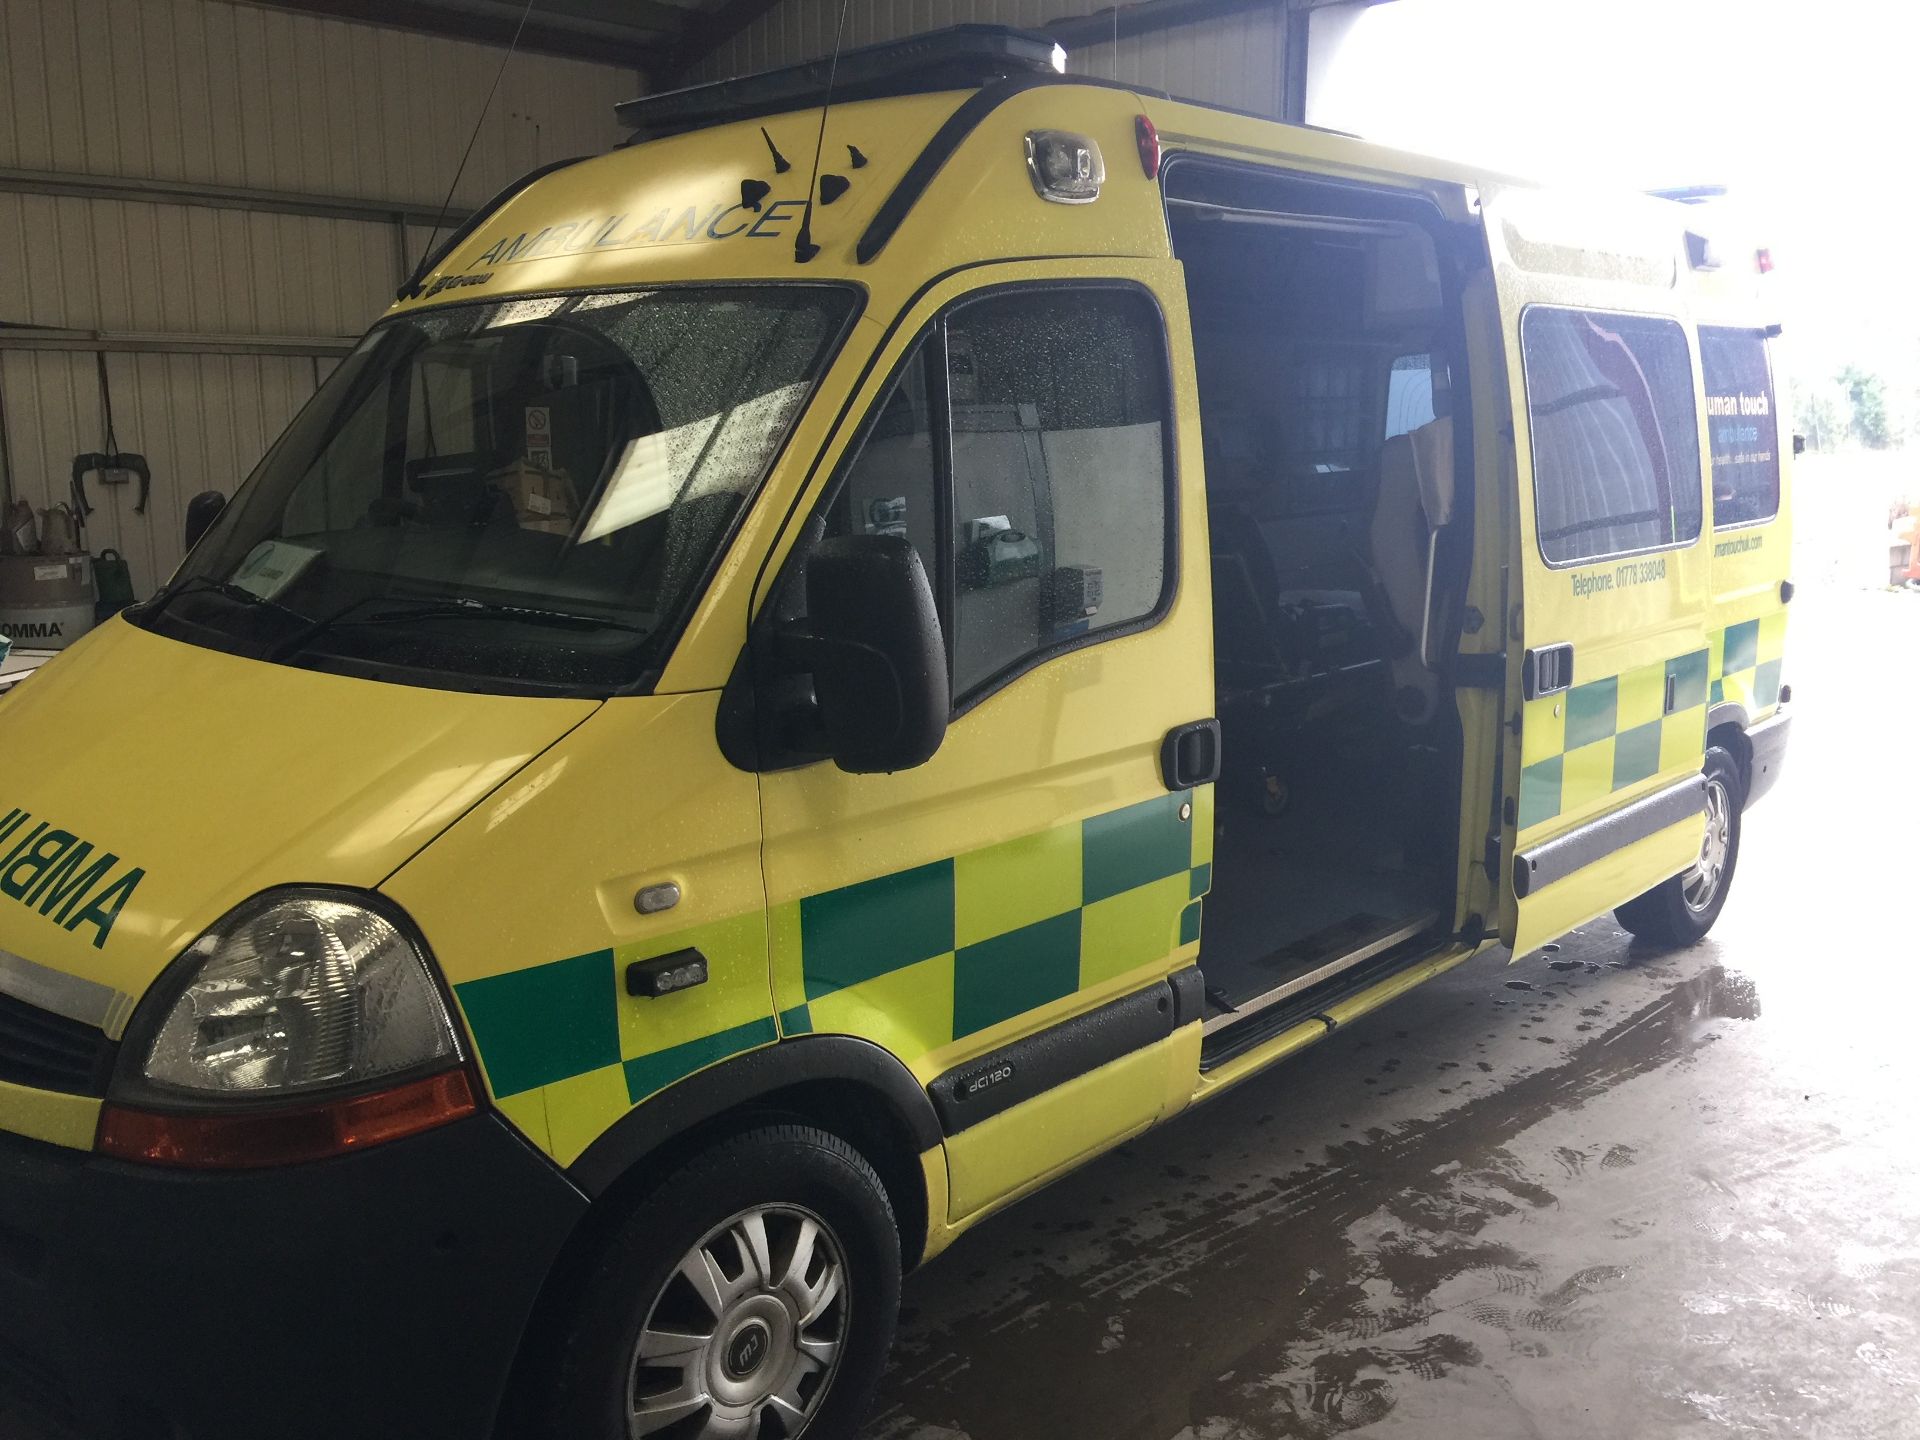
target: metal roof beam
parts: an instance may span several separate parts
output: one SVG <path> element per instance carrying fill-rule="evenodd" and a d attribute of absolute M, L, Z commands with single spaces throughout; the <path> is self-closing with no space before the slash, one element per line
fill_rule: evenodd
<path fill-rule="evenodd" d="M 611 64 L 639 67 L 656 65 L 677 47 L 690 19 L 689 11 L 661 0 L 537 0 L 520 35 L 520 48 Z M 503 46 L 510 42 L 519 26 L 522 6 L 509 0 L 250 0 L 256 4 Z"/>
<path fill-rule="evenodd" d="M 437 203 L 285 191 L 154 178 L 40 171 L 0 166 L 0 192 L 211 207 L 361 221 L 450 226 L 459 224 L 471 212 L 467 206 L 454 206 L 443 213 Z"/>
<path fill-rule="evenodd" d="M 1294 14 L 1342 5 L 1388 4 L 1388 0 L 1143 0 L 1139 3 L 1111 7 L 1090 14 L 1058 18 L 1038 28 L 1071 51 L 1076 45 L 1104 42 L 1148 34 L 1259 9 L 1284 9 Z"/>

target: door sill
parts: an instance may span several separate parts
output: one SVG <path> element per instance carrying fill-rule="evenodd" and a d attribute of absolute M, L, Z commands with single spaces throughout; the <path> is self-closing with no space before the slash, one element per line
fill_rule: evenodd
<path fill-rule="evenodd" d="M 1440 918 L 1438 911 L 1429 911 L 1374 935 L 1359 945 L 1240 1004 L 1233 1009 L 1207 1019 L 1203 1024 L 1203 1041 L 1223 1031 L 1250 1020 L 1295 996 L 1408 941 L 1437 924 Z M 1200 966 L 1204 977 L 1205 965 L 1203 956 Z"/>

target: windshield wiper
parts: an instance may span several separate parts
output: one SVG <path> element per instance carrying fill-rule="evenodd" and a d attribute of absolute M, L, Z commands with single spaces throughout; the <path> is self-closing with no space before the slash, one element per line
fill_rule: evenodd
<path fill-rule="evenodd" d="M 487 619 L 573 629 L 613 629 L 639 635 L 650 633 L 642 627 L 604 617 L 552 609 L 450 597 L 408 604 L 358 617 L 353 612 L 384 597 L 366 596 L 347 604 L 330 615 L 314 620 L 273 646 L 265 658 L 272 660 L 282 660 L 325 632 L 337 628 L 384 625 L 425 618 Z"/>
<path fill-rule="evenodd" d="M 268 606 L 305 624 L 310 622 L 310 617 L 279 602 L 260 595 L 230 581 L 206 576 L 195 576 L 163 589 L 139 608 L 143 619 L 159 615 L 176 599 L 184 595 L 200 593 L 214 593 L 230 601 L 250 608 Z"/>

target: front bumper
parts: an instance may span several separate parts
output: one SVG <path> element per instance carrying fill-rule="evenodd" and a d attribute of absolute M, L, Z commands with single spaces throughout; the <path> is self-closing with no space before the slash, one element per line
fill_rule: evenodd
<path fill-rule="evenodd" d="M 1743 808 L 1751 808 L 1774 786 L 1780 774 L 1790 733 L 1791 716 L 1782 704 L 1771 717 L 1751 727 L 1745 734 L 1751 748 L 1746 797 Z"/>
<path fill-rule="evenodd" d="M 588 1204 L 560 1173 L 490 1114 L 335 1159 L 269 1170 L 210 1173 L 131 1165 L 0 1133 L 0 1433 L 199 1440 L 359 1436 L 479 1440 L 490 1433 L 527 1317 L 562 1245 Z"/>

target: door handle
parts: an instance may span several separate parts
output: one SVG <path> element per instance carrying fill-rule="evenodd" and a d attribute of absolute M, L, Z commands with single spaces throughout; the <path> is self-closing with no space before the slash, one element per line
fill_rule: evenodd
<path fill-rule="evenodd" d="M 1161 767 L 1164 784 L 1169 791 L 1182 791 L 1217 780 L 1221 767 L 1221 733 L 1218 719 L 1208 718 L 1179 726 L 1166 733 L 1161 748 Z"/>
<path fill-rule="evenodd" d="M 1573 683 L 1574 667 L 1574 647 L 1569 642 L 1526 650 L 1523 660 L 1523 695 L 1527 701 L 1570 689 Z"/>

